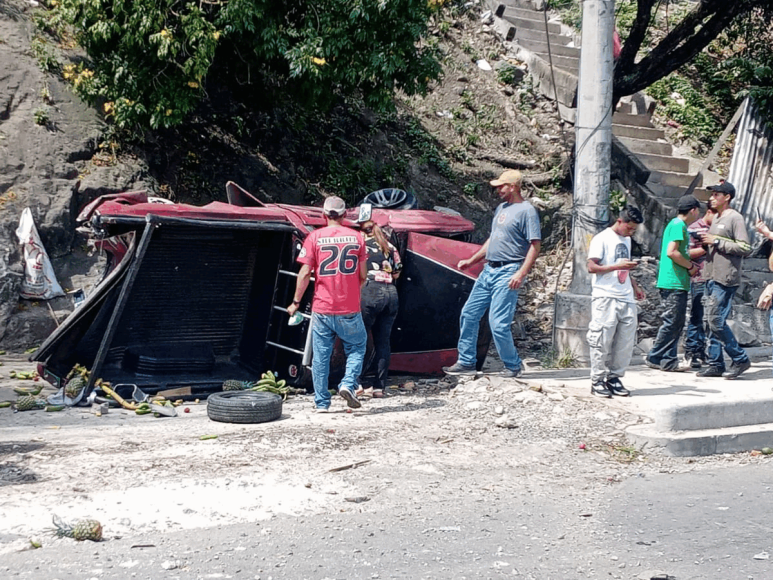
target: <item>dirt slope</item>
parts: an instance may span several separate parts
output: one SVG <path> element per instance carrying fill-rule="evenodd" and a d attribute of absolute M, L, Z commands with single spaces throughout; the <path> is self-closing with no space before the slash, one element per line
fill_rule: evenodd
<path fill-rule="evenodd" d="M 540 207 L 548 214 L 546 235 L 556 246 L 566 227 L 553 227 L 555 213 L 562 203 L 550 199 L 559 189 L 550 177 L 565 148 L 552 104 L 534 93 L 517 62 L 509 62 L 498 39 L 478 21 L 477 8 L 438 21 L 435 36 L 445 55 L 445 77 L 426 98 L 397 97 L 397 113 L 379 116 L 367 110 L 341 106 L 301 127 L 297 120 L 310 114 L 289 104 L 270 110 L 249 110 L 217 87 L 210 87 L 209 98 L 182 128 L 147 135 L 142 143 L 123 144 L 103 138 L 105 125 L 98 112 L 79 101 L 55 68 L 83 56 L 36 30 L 31 22 L 32 4 L 21 0 L 9 0 L 0 4 L 0 67 L 6 80 L 0 87 L 0 164 L 2 175 L 0 193 L 0 347 L 18 351 L 39 344 L 72 309 L 70 298 L 53 299 L 49 304 L 17 300 L 20 277 L 20 257 L 14 232 L 23 207 L 31 207 L 43 241 L 53 261 L 61 285 L 66 289 L 89 288 L 99 276 L 98 257 L 90 256 L 73 227 L 79 207 L 101 194 L 142 188 L 182 203 L 202 204 L 224 198 L 224 182 L 233 179 L 265 200 L 295 203 L 318 203 L 324 194 L 335 193 L 354 201 L 378 187 L 399 187 L 415 192 L 422 208 L 450 206 L 479 224 L 478 241 L 485 239 L 495 202 L 486 182 L 506 168 L 498 162 L 517 162 L 539 178 L 539 188 L 528 186 L 529 192 L 541 195 Z M 484 71 L 474 63 L 485 58 L 498 70 Z"/>

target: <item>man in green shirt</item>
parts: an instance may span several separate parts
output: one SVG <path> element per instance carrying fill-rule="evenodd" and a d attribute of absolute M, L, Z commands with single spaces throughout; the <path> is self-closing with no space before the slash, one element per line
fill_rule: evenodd
<path fill-rule="evenodd" d="M 645 363 L 651 368 L 665 371 L 678 372 L 687 369 L 680 366 L 677 357 L 677 345 L 685 323 L 690 286 L 690 277 L 697 272 L 698 266 L 692 263 L 689 256 L 689 236 L 687 227 L 700 217 L 700 204 L 696 198 L 691 195 L 684 195 L 678 201 L 677 208 L 678 214 L 666 227 L 663 236 L 657 284 L 665 310 L 662 315 L 662 323 L 652 348 L 645 358 Z"/>

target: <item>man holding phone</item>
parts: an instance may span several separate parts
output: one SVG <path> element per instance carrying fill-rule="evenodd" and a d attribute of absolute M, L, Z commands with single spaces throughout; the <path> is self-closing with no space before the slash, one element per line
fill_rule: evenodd
<path fill-rule="evenodd" d="M 636 300 L 642 300 L 647 296 L 631 276 L 631 271 L 638 267 L 638 262 L 631 259 L 631 237 L 644 219 L 638 208 L 629 206 L 622 209 L 615 223 L 593 237 L 588 248 L 587 270 L 592 276 L 592 307 L 587 339 L 590 350 L 591 374 L 591 394 L 602 397 L 629 396 L 630 392 L 623 385 L 621 379 L 624 375 L 631 358 L 636 335 L 638 316 Z"/>
<path fill-rule="evenodd" d="M 670 221 L 665 230 L 663 236 L 657 285 L 660 290 L 661 300 L 665 307 L 662 317 L 662 323 L 652 348 L 645 358 L 645 364 L 651 368 L 664 371 L 679 372 L 686 370 L 677 360 L 677 346 L 685 323 L 690 283 L 690 278 L 699 272 L 698 266 L 691 261 L 689 251 L 689 236 L 687 227 L 696 221 L 700 215 L 700 203 L 693 195 L 685 195 L 678 200 L 677 209 L 678 215 Z"/>
<path fill-rule="evenodd" d="M 727 323 L 734 295 L 740 285 L 743 257 L 749 255 L 752 250 L 743 218 L 740 213 L 730 208 L 730 203 L 737 192 L 730 182 L 725 181 L 717 185 L 706 188 L 712 191 L 710 201 L 711 207 L 718 212 L 708 232 L 702 235 L 702 242 L 708 246 L 708 251 L 704 274 L 707 281 L 705 305 L 709 331 L 708 366 L 697 373 L 700 377 L 721 377 L 730 380 L 736 379 L 752 365 L 746 352 L 739 345 Z M 730 369 L 726 371 L 722 348 L 733 361 Z"/>

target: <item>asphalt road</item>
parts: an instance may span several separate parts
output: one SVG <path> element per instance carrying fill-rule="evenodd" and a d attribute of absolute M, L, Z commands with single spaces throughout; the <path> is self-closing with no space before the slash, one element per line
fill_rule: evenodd
<path fill-rule="evenodd" d="M 465 488 L 455 495 L 446 481 L 441 494 L 421 494 L 425 500 L 417 504 L 407 492 L 403 502 L 387 512 L 369 507 L 368 503 L 349 504 L 348 511 L 300 517 L 280 516 L 264 522 L 116 539 L 100 543 L 61 541 L 33 550 L 3 555 L 0 565 L 1 578 L 50 579 L 198 579 L 221 578 L 250 579 L 429 579 L 506 578 L 551 579 L 590 578 L 748 579 L 773 579 L 773 569 L 766 555 L 773 552 L 771 493 L 773 478 L 767 463 L 682 474 L 633 477 L 618 484 L 600 484 L 574 492 L 566 484 L 548 488 L 486 494 Z"/>

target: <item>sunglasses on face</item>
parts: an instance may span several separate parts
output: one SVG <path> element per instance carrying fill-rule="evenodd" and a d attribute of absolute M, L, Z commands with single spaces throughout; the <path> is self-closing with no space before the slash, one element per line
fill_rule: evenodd
<path fill-rule="evenodd" d="M 369 234 L 373 232 L 373 226 L 371 225 L 372 226 L 367 226 L 363 228 L 362 229 L 363 232 L 367 234 Z"/>

